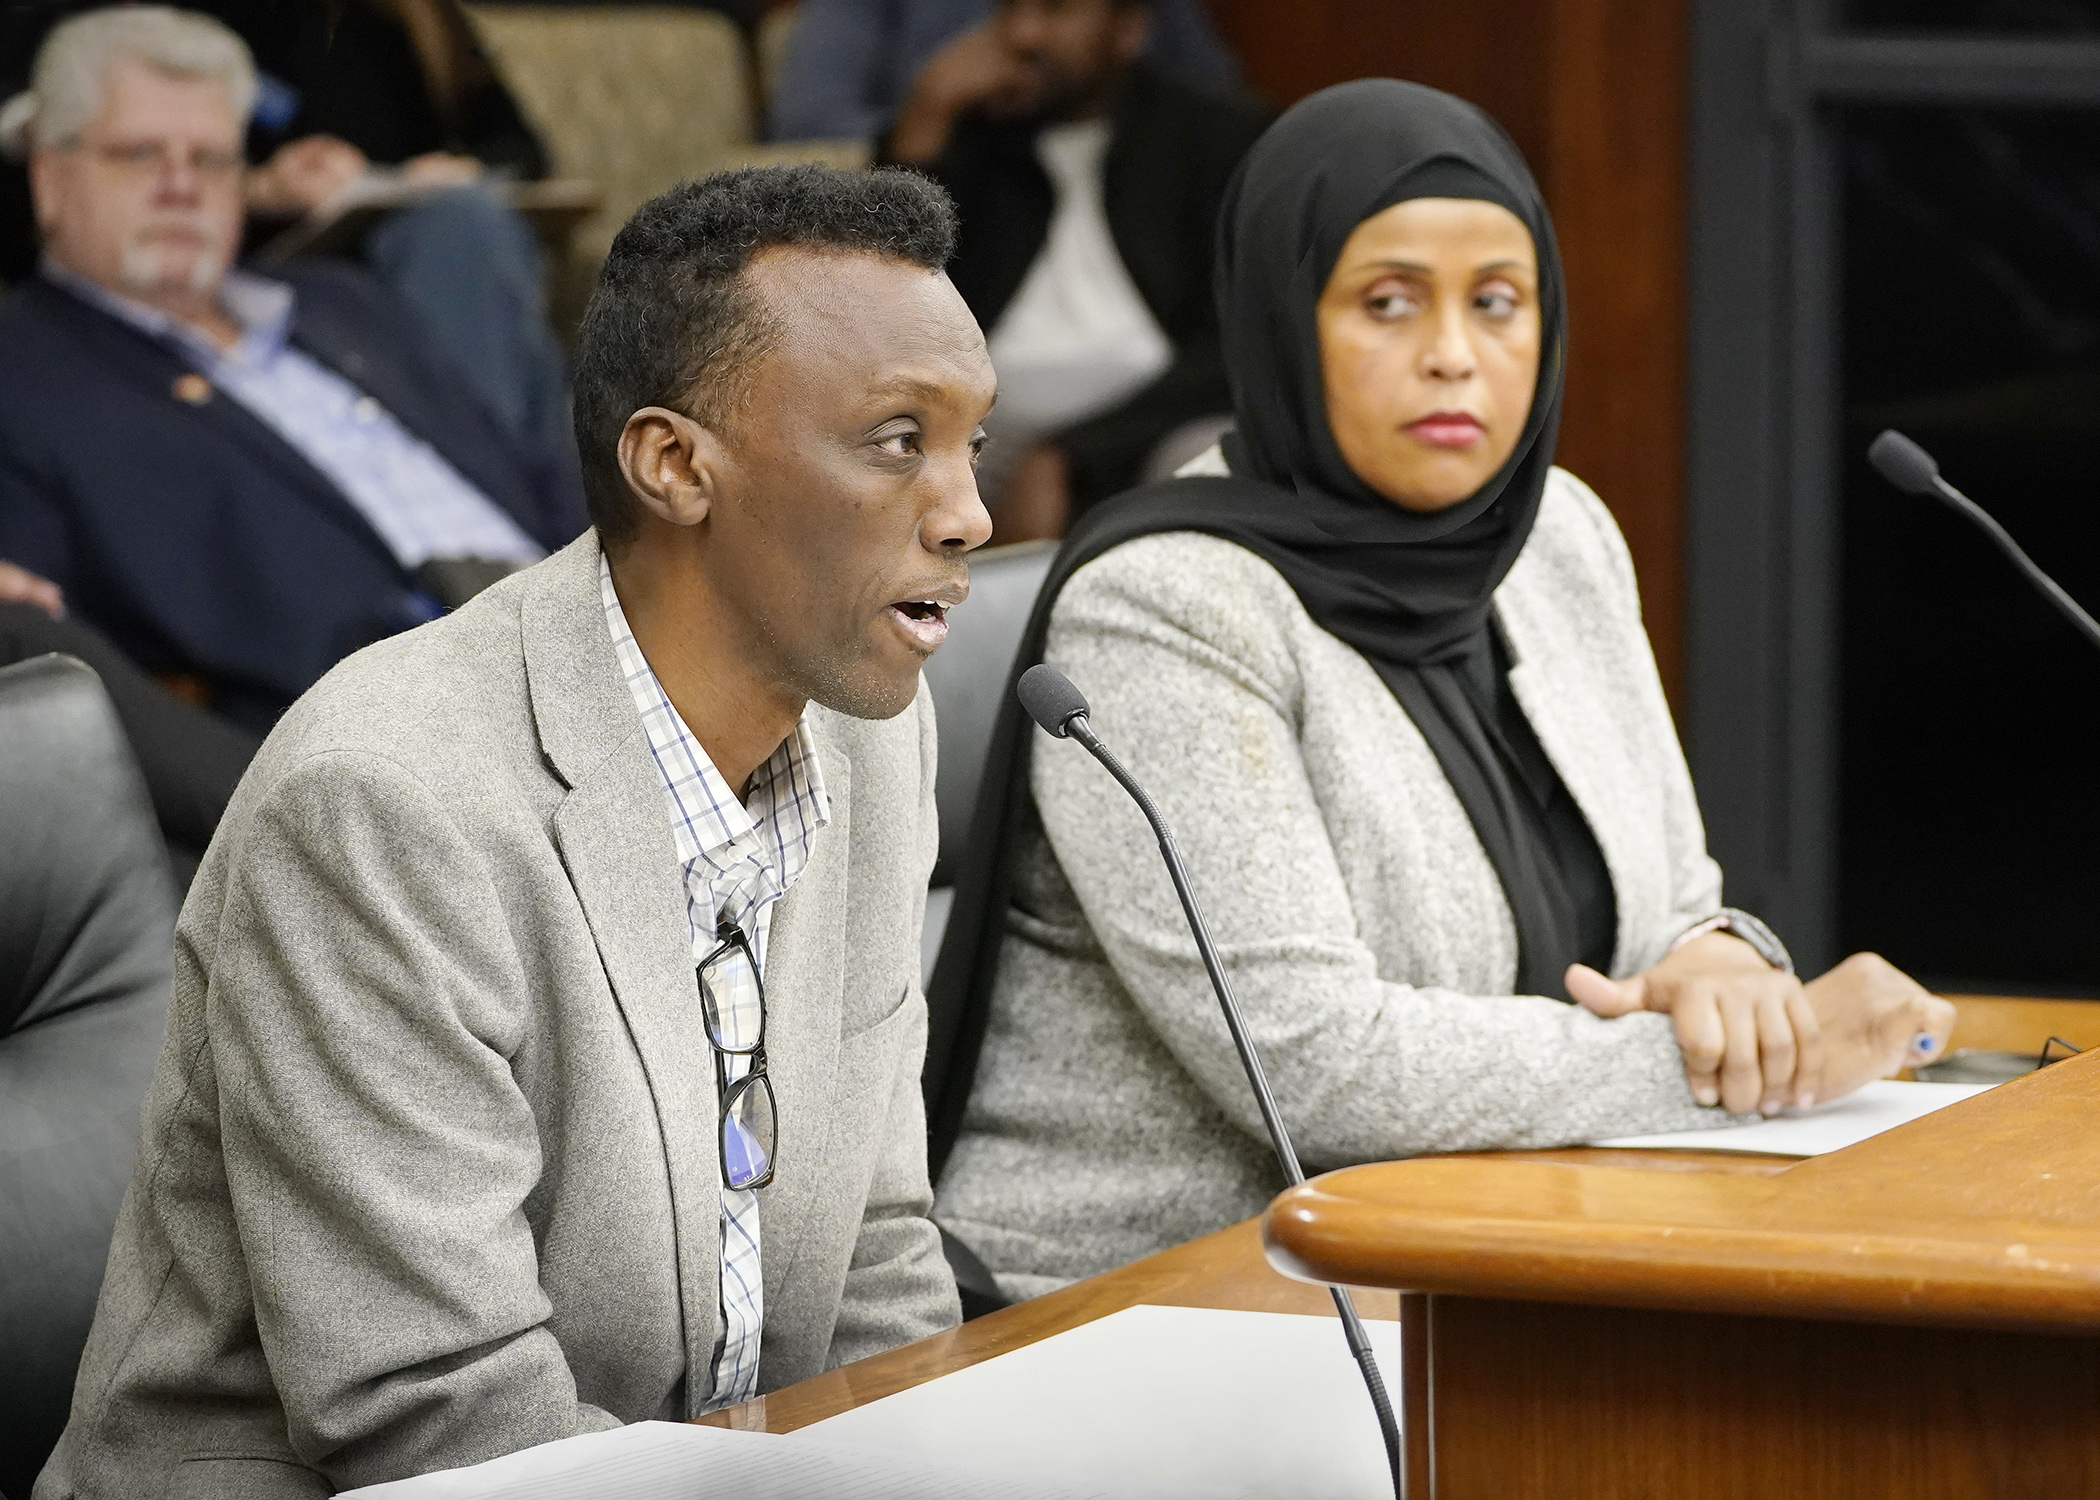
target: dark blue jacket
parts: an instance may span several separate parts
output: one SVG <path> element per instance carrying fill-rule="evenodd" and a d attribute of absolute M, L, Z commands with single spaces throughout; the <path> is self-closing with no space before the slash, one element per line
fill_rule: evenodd
<path fill-rule="evenodd" d="M 190 366 L 182 355 L 39 277 L 0 298 L 0 557 L 56 580 L 73 611 L 100 627 L 149 671 L 195 676 L 229 717 L 261 729 L 348 651 L 416 622 L 428 610 L 392 553 L 343 492 L 244 406 L 215 391 L 199 405 L 175 394 Z M 551 552 L 580 533 L 587 521 L 573 464 L 536 466 L 507 439 L 388 293 L 348 264 L 315 261 L 278 273 L 297 290 L 290 342 L 371 395 Z"/>

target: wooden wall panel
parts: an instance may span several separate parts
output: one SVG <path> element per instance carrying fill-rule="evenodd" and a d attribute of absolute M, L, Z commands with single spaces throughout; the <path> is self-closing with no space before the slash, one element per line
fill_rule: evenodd
<path fill-rule="evenodd" d="M 1570 298 L 1570 364 L 1560 459 L 1607 499 L 1626 534 L 1639 571 L 1649 632 L 1671 697 L 1681 703 L 1684 564 L 1684 478 L 1686 269 L 1685 135 L 1688 38 L 1683 0 L 1563 0 L 1553 7 L 1553 54 L 1544 187 L 1563 243 Z"/>
<path fill-rule="evenodd" d="M 1651 638 L 1672 700 L 1681 701 L 1685 314 L 1685 130 L 1688 44 L 1686 0 L 1474 0 L 1456 6 L 1356 0 L 1208 0 L 1258 94 L 1279 108 L 1331 83 L 1362 76 L 1396 76 L 1430 84 L 1478 102 L 1502 123 L 1529 158 L 1554 214 L 1568 276 L 1570 303 L 1569 388 L 1560 444 L 1560 461 L 1595 487 L 1619 519 L 1635 558 Z"/>
<path fill-rule="evenodd" d="M 1547 13 L 1558 0 L 1477 0 L 1469 6 L 1426 6 L 1399 0 L 1208 0 L 1211 10 L 1242 61 L 1251 88 L 1279 109 L 1327 85 L 1365 75 L 1403 77 L 1456 93 L 1489 109 L 1529 153 L 1543 145 L 1547 114 L 1544 82 L 1548 49 L 1540 45 Z"/>

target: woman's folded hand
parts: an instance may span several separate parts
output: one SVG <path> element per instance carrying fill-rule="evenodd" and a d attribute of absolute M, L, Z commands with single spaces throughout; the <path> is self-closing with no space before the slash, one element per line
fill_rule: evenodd
<path fill-rule="evenodd" d="M 1939 1055 L 1953 1024 L 1954 1009 L 1875 954 L 1856 954 L 1808 984 L 1772 966 L 1741 940 L 1716 931 L 1688 943 L 1645 972 L 1617 982 L 1583 965 L 1571 966 L 1565 978 L 1570 996 L 1596 1014 L 1610 1018 L 1646 1009 L 1671 1015 L 1689 1086 L 1700 1103 L 1739 1112 L 1774 1113 L 1789 1104 L 1804 1107 L 1850 1093 L 1864 1083 Z"/>
<path fill-rule="evenodd" d="M 1775 1113 L 1788 1104 L 1806 1106 L 1831 1095 L 1825 1084 L 1827 1053 L 1821 1020 L 1799 978 L 1774 967 L 1741 939 L 1716 931 L 1687 943 L 1644 972 L 1616 982 L 1582 964 L 1569 967 L 1565 980 L 1570 996 L 1599 1016 L 1614 1017 L 1645 1009 L 1671 1015 L 1690 1088 L 1701 1105 L 1721 1105 L 1733 1113 Z"/>
<path fill-rule="evenodd" d="M 1944 1053 L 1956 1014 L 1952 1004 L 1928 992 L 1902 971 L 1874 953 L 1856 953 L 1804 987 L 1822 1027 L 1826 1051 L 1826 1097 L 1836 1098 L 1871 1080 L 1888 1077 L 1901 1068 L 1933 1061 Z"/>

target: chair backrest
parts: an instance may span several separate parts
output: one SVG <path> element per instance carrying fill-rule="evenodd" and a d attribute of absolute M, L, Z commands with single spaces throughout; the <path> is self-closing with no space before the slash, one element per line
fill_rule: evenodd
<path fill-rule="evenodd" d="M 799 0 L 776 0 L 761 18 L 755 34 L 755 52 L 761 92 L 768 110 L 777 91 L 785 65 L 787 53 L 800 13 Z"/>
<path fill-rule="evenodd" d="M 0 1354 L 0 1491 L 24 1497 L 64 1425 L 117 1214 L 132 1169 L 140 1110 L 165 1034 L 175 896 L 160 835 L 138 768 L 99 678 L 76 658 L 49 654 L 0 670 Z"/>
<path fill-rule="evenodd" d="M 600 192 L 600 207 L 576 229 L 560 259 L 550 267 L 550 317 L 566 339 L 574 334 L 613 238 L 642 203 L 683 181 L 732 167 L 816 162 L 848 169 L 866 165 L 871 151 L 867 142 L 758 143 L 753 137 L 756 118 L 749 51 L 737 25 L 722 14 L 687 4 L 626 5 L 468 4 L 466 11 L 494 65 L 544 143 L 557 175 L 591 182 Z M 785 38 L 776 28 L 761 36 L 778 46 Z"/>
<path fill-rule="evenodd" d="M 578 234 L 576 252 L 595 264 L 636 207 L 685 178 L 701 175 L 753 140 L 755 116 L 750 65 L 743 36 L 734 22 L 718 12 L 685 5 L 596 5 L 583 7 L 471 4 L 465 8 L 495 66 L 540 136 L 559 175 L 595 182 L 603 195 L 603 208 Z"/>
<path fill-rule="evenodd" d="M 939 740 L 938 802 L 942 852 L 932 882 L 937 886 L 949 884 L 967 836 L 995 720 L 1015 654 L 1035 600 L 1058 547 L 1054 541 L 991 548 L 972 557 L 969 599 L 951 611 L 949 639 L 926 665 L 925 674 L 935 702 Z"/>

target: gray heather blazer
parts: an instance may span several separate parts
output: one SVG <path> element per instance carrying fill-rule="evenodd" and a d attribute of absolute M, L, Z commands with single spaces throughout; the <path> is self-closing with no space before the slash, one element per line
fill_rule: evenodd
<path fill-rule="evenodd" d="M 1177 837 L 1307 1170 L 1434 1151 L 1549 1146 L 1610 1135 L 1730 1123 L 1692 1100 L 1667 1017 L 1648 1013 L 1610 1022 L 1553 999 L 1514 996 L 1515 926 L 1496 874 L 1425 740 L 1364 658 L 1314 623 L 1282 576 L 1253 553 L 1222 539 L 1184 533 L 1151 536 L 1118 547 L 1074 575 L 1053 611 L 1045 656 L 1091 697 L 1093 723 L 1155 795 Z M 1031 1295 L 1258 1213 L 1282 1184 L 1256 1110 L 1148 829 L 1137 809 L 1077 745 L 1037 740 L 1032 785 L 1044 830 L 1024 846 L 987 1036 L 964 1132 L 941 1180 L 937 1212 L 1017 1294 Z M 1606 508 L 1575 478 L 1554 470 L 1534 532 L 1495 599 L 1516 655 L 1511 686 L 1599 841 L 1617 895 L 1616 973 L 1650 966 L 1686 926 L 1719 908 L 1720 884 L 1642 626 L 1630 558 Z"/>
<path fill-rule="evenodd" d="M 356 654 L 294 705 L 244 778 L 179 921 L 171 1023 L 65 1435 L 34 1496 L 304 1497 L 487 1459 L 527 1445 L 640 1419 L 692 1415 L 718 1332 L 717 1107 L 665 797 L 607 632 L 592 533 L 551 559 L 494 587 L 452 616 Z M 772 924 L 767 966 L 768 1050 L 781 1115 L 778 1179 L 761 1193 L 765 1308 L 760 1385 L 768 1390 L 954 1324 L 958 1297 L 930 1221 L 919 1079 L 926 1022 L 918 981 L 919 922 L 936 839 L 933 712 L 923 689 L 913 711 L 882 724 L 811 710 L 833 816 Z"/>

